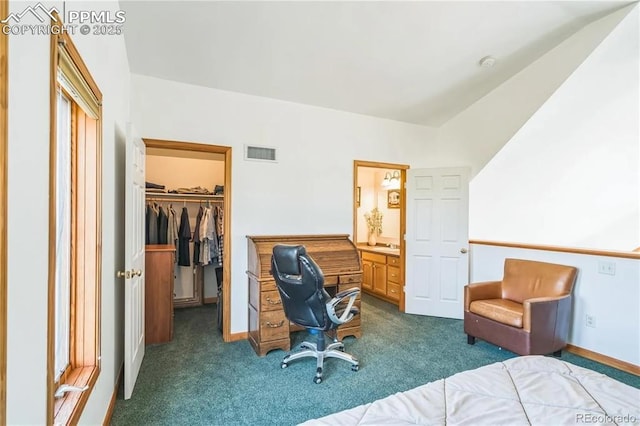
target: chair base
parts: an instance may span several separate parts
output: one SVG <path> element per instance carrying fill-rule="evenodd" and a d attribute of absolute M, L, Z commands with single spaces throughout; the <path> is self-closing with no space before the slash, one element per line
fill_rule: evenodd
<path fill-rule="evenodd" d="M 313 357 L 317 359 L 317 367 L 314 379 L 314 383 L 321 383 L 322 381 L 323 368 L 324 360 L 327 358 L 336 358 L 344 360 L 351 363 L 351 369 L 354 371 L 358 371 L 359 367 L 359 360 L 350 354 L 344 352 L 344 344 L 338 340 L 326 346 L 325 350 L 318 350 L 316 343 L 309 342 L 305 341 L 300 345 L 301 351 L 286 355 L 281 363 L 281 368 L 287 368 L 289 363 L 297 359 L 308 357 Z"/>

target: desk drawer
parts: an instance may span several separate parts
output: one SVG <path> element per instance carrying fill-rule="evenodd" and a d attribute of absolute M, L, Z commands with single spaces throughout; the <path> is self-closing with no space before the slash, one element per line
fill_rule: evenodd
<path fill-rule="evenodd" d="M 260 293 L 261 297 L 261 311 L 265 311 L 282 310 L 282 303 L 279 292 L 276 290 L 269 291 L 264 291 Z"/>
<path fill-rule="evenodd" d="M 399 257 L 395 256 L 387 256 L 387 264 L 391 265 L 398 266 L 400 265 L 400 261 Z"/>
<path fill-rule="evenodd" d="M 388 266 L 387 271 L 387 278 L 388 282 L 396 283 L 400 284 L 400 268 L 398 267 L 392 266 Z"/>
<path fill-rule="evenodd" d="M 277 292 L 277 287 L 275 281 L 276 280 L 271 280 L 267 281 L 263 281 L 260 285 L 260 291 L 264 292 L 265 291 L 271 291 L 276 290 Z"/>
<path fill-rule="evenodd" d="M 339 276 L 337 275 L 325 275 L 324 278 L 324 284 L 325 286 L 329 286 L 338 284 L 339 280 Z"/>
<path fill-rule="evenodd" d="M 357 284 L 361 283 L 362 279 L 362 274 L 350 274 L 346 275 L 340 275 L 339 278 L 339 284 L 347 284 L 352 283 Z"/>
<path fill-rule="evenodd" d="M 283 310 L 272 311 L 264 312 L 260 314 L 260 341 L 266 341 L 289 338 L 289 322 L 286 318 Z"/>

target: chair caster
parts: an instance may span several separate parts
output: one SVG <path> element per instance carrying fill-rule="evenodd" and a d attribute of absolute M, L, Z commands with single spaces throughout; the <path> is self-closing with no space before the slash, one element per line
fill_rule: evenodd
<path fill-rule="evenodd" d="M 351 368 L 351 370 L 355 372 L 359 371 L 359 365 L 352 365 Z"/>
<path fill-rule="evenodd" d="M 320 384 L 322 381 L 322 368 L 320 367 L 318 367 L 316 373 L 316 375 L 313 380 L 315 384 Z"/>
<path fill-rule="evenodd" d="M 282 369 L 284 369 L 288 367 L 288 363 L 284 362 L 281 362 L 281 365 L 280 365 Z"/>

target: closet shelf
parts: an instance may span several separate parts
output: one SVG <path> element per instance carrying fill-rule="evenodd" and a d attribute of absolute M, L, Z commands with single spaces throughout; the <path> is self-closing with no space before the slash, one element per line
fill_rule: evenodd
<path fill-rule="evenodd" d="M 224 200 L 224 195 L 200 194 L 182 194 L 166 193 L 146 192 L 145 194 L 147 200 L 163 200 L 186 201 L 215 200 Z"/>

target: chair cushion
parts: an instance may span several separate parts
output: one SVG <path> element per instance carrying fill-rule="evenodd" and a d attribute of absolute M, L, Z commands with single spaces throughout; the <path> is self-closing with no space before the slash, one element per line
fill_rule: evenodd
<path fill-rule="evenodd" d="M 472 301 L 469 307 L 469 311 L 476 314 L 513 327 L 522 328 L 523 322 L 523 305 L 506 299 L 488 299 L 484 300 Z"/>

